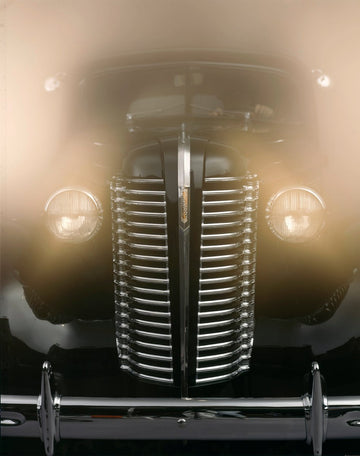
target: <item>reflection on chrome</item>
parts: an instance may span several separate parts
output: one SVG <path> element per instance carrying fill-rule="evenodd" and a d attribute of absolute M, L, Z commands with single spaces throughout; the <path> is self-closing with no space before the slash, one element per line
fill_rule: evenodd
<path fill-rule="evenodd" d="M 205 429 L 204 436 L 208 436 L 209 429 L 213 439 L 235 439 L 241 440 L 271 437 L 272 440 L 283 440 L 285 435 L 287 440 L 305 440 L 313 446 L 313 455 L 322 455 L 322 445 L 325 439 L 334 439 L 345 436 L 350 439 L 359 437 L 360 409 L 360 396 L 334 397 L 326 397 L 324 393 L 324 381 L 321 375 L 318 363 L 314 362 L 312 366 L 312 390 L 302 397 L 197 399 L 193 398 L 149 398 L 77 397 L 63 396 L 51 390 L 51 364 L 45 361 L 41 376 L 41 391 L 39 396 L 24 396 L 2 395 L 1 436 L 17 436 L 38 437 L 40 432 L 47 456 L 54 455 L 54 442 L 64 438 L 88 438 L 90 433 L 93 439 L 165 439 L 187 439 L 198 438 Z"/>

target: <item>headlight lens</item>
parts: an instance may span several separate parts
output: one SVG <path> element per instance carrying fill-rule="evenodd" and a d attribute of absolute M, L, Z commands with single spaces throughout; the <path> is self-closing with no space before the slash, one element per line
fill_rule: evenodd
<path fill-rule="evenodd" d="M 85 190 L 74 188 L 65 188 L 56 192 L 50 197 L 45 206 L 46 221 L 48 229 L 58 238 L 62 240 L 77 243 L 86 241 L 93 237 L 100 228 L 102 221 L 102 210 L 99 202 L 94 195 Z"/>
<path fill-rule="evenodd" d="M 299 243 L 307 241 L 317 236 L 323 227 L 325 215 L 325 204 L 321 197 L 312 189 L 303 187 L 295 187 L 282 190 L 273 195 L 268 204 L 267 209 L 267 219 L 269 227 L 276 236 L 282 240 L 294 243 Z"/>

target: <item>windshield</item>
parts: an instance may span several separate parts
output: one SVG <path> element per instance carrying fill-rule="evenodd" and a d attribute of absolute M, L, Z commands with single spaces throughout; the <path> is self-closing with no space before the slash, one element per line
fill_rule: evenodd
<path fill-rule="evenodd" d="M 92 124 L 102 125 L 116 122 L 125 123 L 131 121 L 162 118 L 169 119 L 175 118 L 198 119 L 220 119 L 237 118 L 246 121 L 250 119 L 269 122 L 287 122 L 302 123 L 304 115 L 299 88 L 285 73 L 275 70 L 246 67 L 231 67 L 201 64 L 201 65 L 142 68 L 107 71 L 96 74 L 82 82 L 82 88 L 86 118 Z"/>

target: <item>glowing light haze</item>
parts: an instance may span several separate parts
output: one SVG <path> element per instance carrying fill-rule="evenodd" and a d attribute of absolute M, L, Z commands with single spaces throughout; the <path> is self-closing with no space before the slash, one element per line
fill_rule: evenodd
<path fill-rule="evenodd" d="M 38 191 L 36 185 L 58 150 L 67 100 L 62 95 L 62 89 L 46 92 L 43 82 L 59 73 L 72 73 L 79 63 L 127 52 L 170 48 L 229 48 L 247 52 L 269 52 L 273 54 L 288 54 L 304 62 L 310 69 L 321 69 L 332 78 L 330 88 L 316 90 L 320 146 L 328 158 L 329 166 L 328 179 L 337 198 L 347 200 L 348 204 L 360 204 L 360 115 L 360 61 L 358 48 L 360 41 L 360 2 L 355 0 L 124 0 L 8 0 L 2 2 L 0 22 L 6 27 L 2 31 L 5 41 L 6 59 L 6 111 L 2 113 L 6 126 L 6 176 L 8 197 L 15 201 L 24 201 L 23 194 Z"/>

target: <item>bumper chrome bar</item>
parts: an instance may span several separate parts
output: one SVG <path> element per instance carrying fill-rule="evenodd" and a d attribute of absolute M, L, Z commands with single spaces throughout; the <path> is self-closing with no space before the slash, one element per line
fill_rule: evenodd
<path fill-rule="evenodd" d="M 62 439 L 138 439 L 251 440 L 255 439 L 274 440 L 305 440 L 313 445 L 314 455 L 321 455 L 323 440 L 343 438 L 355 439 L 360 437 L 360 396 L 348 397 L 324 397 L 320 373 L 317 363 L 312 364 L 313 381 L 312 394 L 299 398 L 181 399 L 156 399 L 61 397 L 50 393 L 50 364 L 44 363 L 43 367 L 40 397 L 1 395 L 1 436 L 26 437 L 40 437 L 44 442 L 46 456 L 54 455 L 54 442 Z"/>

